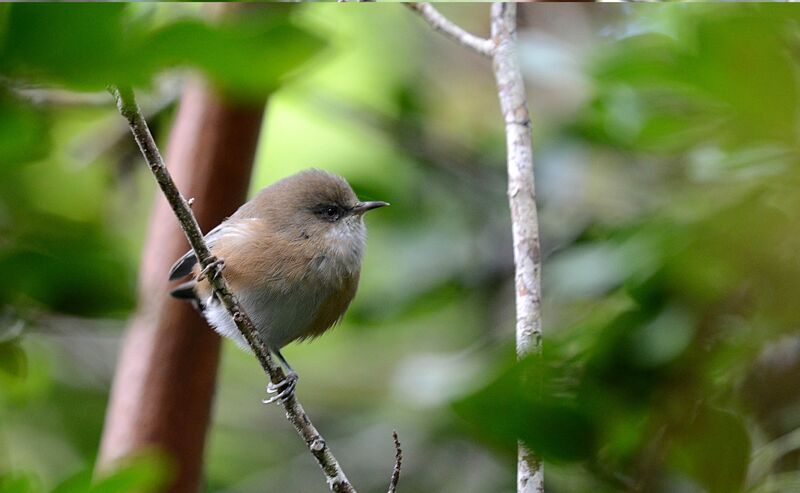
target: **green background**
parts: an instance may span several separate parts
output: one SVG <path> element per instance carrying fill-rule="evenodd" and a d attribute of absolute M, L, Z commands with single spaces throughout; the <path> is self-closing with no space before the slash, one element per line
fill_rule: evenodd
<path fill-rule="evenodd" d="M 166 140 L 181 83 L 199 71 L 234 98 L 270 97 L 252 191 L 301 169 L 319 166 L 347 177 L 362 198 L 386 200 L 393 206 L 368 217 L 369 242 L 359 292 L 342 325 L 312 344 L 291 345 L 284 352 L 302 376 L 298 395 L 360 492 L 385 491 L 394 456 L 390 431 L 397 428 L 405 450 L 401 492 L 509 492 L 515 489 L 515 436 L 544 456 L 547 492 L 788 492 L 800 488 L 797 451 L 800 446 L 800 338 L 796 336 L 800 287 L 800 175 L 798 171 L 800 11 L 787 5 L 523 5 L 519 10 L 518 50 L 531 107 L 542 238 L 545 345 L 542 359 L 514 363 L 513 257 L 505 189 L 504 139 L 490 63 L 440 36 L 402 5 L 334 5 L 270 6 L 244 20 L 215 25 L 205 22 L 201 5 L 7 5 L 0 7 L 0 379 L 0 492 L 149 491 L 170 477 L 170 460 L 155 453 L 91 488 L 87 478 L 95 460 L 120 337 L 134 306 L 135 274 L 155 187 L 124 124 L 102 88 L 115 81 L 134 84 L 159 142 Z M 204 468 L 206 491 L 326 491 L 322 475 L 278 408 L 261 406 L 265 379 L 253 358 L 226 341 Z M 487 35 L 488 5 L 442 5 L 442 11 L 475 34 Z"/>

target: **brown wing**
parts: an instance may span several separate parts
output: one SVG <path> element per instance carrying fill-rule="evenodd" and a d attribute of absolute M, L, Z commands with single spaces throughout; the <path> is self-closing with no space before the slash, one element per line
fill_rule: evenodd
<path fill-rule="evenodd" d="M 350 277 L 343 282 L 342 288 L 327 298 L 321 305 L 315 317 L 303 333 L 297 340 L 311 339 L 321 335 L 330 328 L 337 324 L 343 317 L 356 292 L 359 279 L 359 272 Z"/>
<path fill-rule="evenodd" d="M 257 240 L 266 235 L 266 226 L 264 222 L 254 219 L 230 219 L 214 230 L 214 241 L 210 248 L 212 253 L 225 262 L 224 275 L 232 291 L 238 292 L 243 285 L 257 285 L 263 269 L 260 265 L 254 265 L 263 261 L 262 255 L 257 255 L 253 253 L 260 253 L 257 247 Z M 211 294 L 211 288 L 206 278 L 198 282 L 195 291 L 201 300 Z M 195 264 L 192 269 L 193 278 L 197 279 L 201 270 L 198 264 Z"/>

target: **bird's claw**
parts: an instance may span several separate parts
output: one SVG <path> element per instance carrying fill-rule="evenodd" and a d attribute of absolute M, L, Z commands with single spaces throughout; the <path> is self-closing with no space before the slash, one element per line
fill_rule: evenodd
<path fill-rule="evenodd" d="M 221 273 L 224 268 L 225 264 L 223 259 L 215 258 L 200 272 L 199 279 L 203 279 L 211 273 L 211 277 L 216 278 Z"/>
<path fill-rule="evenodd" d="M 269 383 L 266 389 L 269 394 L 276 394 L 269 398 L 261 401 L 265 404 L 270 404 L 279 400 L 284 402 L 294 395 L 294 394 L 299 377 L 294 371 L 287 373 L 285 379 L 277 384 Z"/>

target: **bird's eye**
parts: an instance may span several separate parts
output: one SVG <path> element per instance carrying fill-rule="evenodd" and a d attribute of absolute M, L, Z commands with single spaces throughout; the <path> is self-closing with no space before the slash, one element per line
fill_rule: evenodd
<path fill-rule="evenodd" d="M 337 206 L 331 205 L 327 205 L 329 206 L 324 206 L 320 208 L 319 212 L 322 217 L 327 220 L 333 222 L 339 219 L 340 214 L 340 210 Z"/>

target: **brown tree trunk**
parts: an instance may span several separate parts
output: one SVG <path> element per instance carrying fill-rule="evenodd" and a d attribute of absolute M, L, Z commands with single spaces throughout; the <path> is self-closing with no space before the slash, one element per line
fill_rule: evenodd
<path fill-rule="evenodd" d="M 143 449 L 157 448 L 171 456 L 177 468 L 173 482 L 165 490 L 170 492 L 193 493 L 199 491 L 205 438 L 209 422 L 219 356 L 220 340 L 188 303 L 172 299 L 168 294 L 167 274 L 171 264 L 189 248 L 177 221 L 162 195 L 158 193 L 143 252 L 139 285 L 139 309 L 125 335 L 112 388 L 98 461 L 98 470 L 107 469 L 119 459 Z M 193 208 L 202 230 L 207 231 L 236 210 L 246 197 L 263 114 L 263 105 L 243 106 L 227 102 L 201 81 L 189 83 L 182 98 L 167 148 L 167 165 L 183 195 L 196 199 Z"/>

